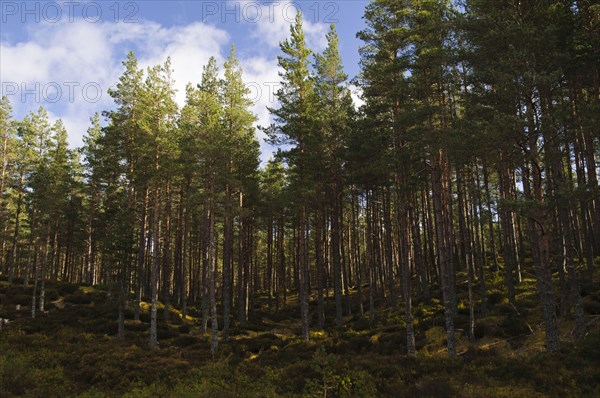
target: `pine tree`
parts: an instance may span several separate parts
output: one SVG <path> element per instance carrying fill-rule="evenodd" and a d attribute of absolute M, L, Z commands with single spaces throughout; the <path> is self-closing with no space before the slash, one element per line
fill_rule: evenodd
<path fill-rule="evenodd" d="M 336 307 L 336 324 L 341 327 L 343 323 L 342 294 L 342 274 L 340 244 L 341 236 L 340 223 L 342 218 L 343 176 L 342 164 L 345 141 L 350 125 L 350 118 L 352 107 L 352 101 L 349 90 L 345 85 L 348 76 L 344 73 L 341 57 L 339 53 L 339 39 L 334 25 L 331 25 L 327 37 L 328 45 L 322 54 L 317 54 L 315 58 L 315 89 L 318 100 L 319 107 L 317 127 L 322 150 L 322 161 L 317 164 L 324 164 L 325 179 L 327 186 L 324 197 L 328 197 L 331 221 L 331 246 L 333 269 L 334 296 Z M 317 178 L 316 182 L 322 178 Z"/>
<path fill-rule="evenodd" d="M 8 228 L 9 218 L 7 203 L 8 197 L 8 187 L 12 178 L 12 165 L 15 154 L 15 137 L 16 133 L 15 126 L 15 122 L 12 118 L 12 108 L 9 99 L 5 96 L 0 99 L 0 124 L 1 146 L 2 156 L 0 170 L 0 232 L 0 246 L 2 250 L 1 254 L 4 255 L 4 249 L 6 244 Z M 5 274 L 8 274 L 11 281 L 14 274 L 14 268 L 12 254 L 8 254 L 8 258 L 2 258 L 2 269 Z"/>
<path fill-rule="evenodd" d="M 140 126 L 148 146 L 148 151 L 146 155 L 151 161 L 147 171 L 149 178 L 148 184 L 152 189 L 152 220 L 151 233 L 152 245 L 151 286 L 152 292 L 150 342 L 151 347 L 157 347 L 157 323 L 158 279 L 161 255 L 160 243 L 161 239 L 160 227 L 162 211 L 161 198 L 167 190 L 165 182 L 169 174 L 169 167 L 176 157 L 176 132 L 175 123 L 178 109 L 174 99 L 174 94 L 171 65 L 168 58 L 163 65 L 157 65 L 148 69 L 146 79 L 140 94 L 143 111 Z"/>
<path fill-rule="evenodd" d="M 291 167 L 296 191 L 297 231 L 297 243 L 298 251 L 296 259 L 299 271 L 299 296 L 302 326 L 302 338 L 307 342 L 309 338 L 308 287 L 308 266 L 307 239 L 308 223 L 309 167 L 311 154 L 315 153 L 316 145 L 314 137 L 314 120 L 315 110 L 314 85 L 309 69 L 309 57 L 311 52 L 306 46 L 306 41 L 302 25 L 302 14 L 298 12 L 294 23 L 290 28 L 290 37 L 279 45 L 284 55 L 278 57 L 278 63 L 282 70 L 280 74 L 281 79 L 281 86 L 276 95 L 280 105 L 279 109 L 269 108 L 270 112 L 274 115 L 275 124 L 270 131 L 273 142 L 292 145 L 291 149 L 285 151 L 285 155 Z"/>
<path fill-rule="evenodd" d="M 229 332 L 230 305 L 233 282 L 230 277 L 233 257 L 233 224 L 235 193 L 242 193 L 246 190 L 244 186 L 249 178 L 253 178 L 257 167 L 258 151 L 258 144 L 255 139 L 252 125 L 257 118 L 248 110 L 252 104 L 248 97 L 250 91 L 245 84 L 242 77 L 242 71 L 237 58 L 235 46 L 232 45 L 229 57 L 224 65 L 224 78 L 222 82 L 222 92 L 223 112 L 222 117 L 223 141 L 220 145 L 225 156 L 224 162 L 219 171 L 220 178 L 225 189 L 224 214 L 223 274 L 223 339 L 227 340 Z"/>

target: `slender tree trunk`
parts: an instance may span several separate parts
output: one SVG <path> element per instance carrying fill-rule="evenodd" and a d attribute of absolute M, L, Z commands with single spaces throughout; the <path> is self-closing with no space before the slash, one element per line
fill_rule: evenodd
<path fill-rule="evenodd" d="M 163 246 L 162 263 L 163 267 L 162 278 L 162 294 L 164 303 L 164 311 L 163 315 L 165 320 L 169 320 L 169 310 L 171 303 L 172 268 L 171 261 L 171 220 L 172 198 L 172 191 L 171 182 L 167 180 L 166 187 L 166 199 L 164 213 L 165 211 L 163 234 Z"/>
<path fill-rule="evenodd" d="M 474 337 L 475 320 L 474 311 L 474 306 L 473 286 L 474 274 L 473 247 L 471 233 L 472 229 L 468 210 L 469 206 L 464 183 L 464 174 L 462 170 L 457 170 L 457 177 L 458 217 L 464 259 L 467 270 L 468 302 L 469 310 L 469 325 L 468 332 L 469 340 L 472 341 Z"/>
<path fill-rule="evenodd" d="M 484 233 L 483 214 L 483 208 L 480 187 L 479 171 L 476 163 L 475 165 L 475 177 L 471 179 L 471 187 L 474 193 L 475 200 L 472 203 L 471 209 L 472 219 L 475 225 L 477 239 L 479 243 L 477 247 L 478 252 L 476 256 L 479 284 L 481 303 L 480 312 L 482 317 L 487 316 L 487 290 L 485 278 L 485 271 L 486 261 L 485 257 L 486 249 Z"/>
<path fill-rule="evenodd" d="M 393 313 L 398 311 L 398 302 L 396 288 L 395 289 L 394 270 L 393 252 L 392 241 L 392 235 L 393 231 L 391 219 L 391 197 L 389 189 L 385 189 L 383 196 L 384 201 L 383 211 L 384 235 L 386 271 L 388 288 L 390 292 L 390 300 Z"/>
<path fill-rule="evenodd" d="M 348 238 L 349 241 L 349 233 L 345 239 L 344 234 L 345 227 L 344 222 L 344 214 L 343 197 L 341 194 L 338 205 L 340 210 L 340 245 L 341 255 L 343 284 L 344 294 L 346 299 L 347 315 L 352 315 L 352 309 L 350 293 L 351 268 L 349 262 L 349 256 L 347 256 L 347 248 L 346 243 Z"/>
<path fill-rule="evenodd" d="M 44 252 L 42 260 L 41 275 L 41 282 L 39 302 L 39 310 L 42 314 L 45 310 L 45 284 L 49 251 L 50 241 L 50 225 L 48 224 L 46 235 L 46 240 L 44 246 Z"/>
<path fill-rule="evenodd" d="M 483 181 L 485 192 L 485 196 L 488 215 L 487 219 L 488 225 L 490 244 L 490 248 L 493 261 L 494 268 L 496 273 L 499 274 L 499 268 L 496 245 L 493 222 L 492 203 L 491 196 L 489 188 L 489 177 L 487 164 L 484 162 L 482 167 L 483 171 Z"/>
<path fill-rule="evenodd" d="M 372 211 L 372 193 L 367 189 L 366 198 L 366 222 L 365 231 L 367 275 L 369 280 L 369 320 L 370 326 L 374 326 L 375 318 L 376 318 L 374 298 L 376 281 L 375 278 L 373 248 L 373 229 L 372 220 L 373 216 Z"/>
<path fill-rule="evenodd" d="M 278 259 L 278 263 L 277 267 L 278 271 L 278 282 L 279 280 L 278 296 L 281 290 L 283 294 L 283 301 L 282 303 L 284 307 L 286 303 L 287 294 L 286 271 L 285 262 L 286 264 L 285 249 L 285 222 L 283 214 L 281 214 L 278 220 L 278 240 L 277 245 Z"/>
<path fill-rule="evenodd" d="M 218 317 L 216 301 L 216 236 L 215 225 L 214 202 L 214 177 L 211 176 L 209 187 L 209 199 L 207 219 L 208 225 L 208 250 L 209 264 L 210 286 L 209 285 L 210 293 L 211 327 L 211 354 L 214 356 L 218 348 Z"/>
<path fill-rule="evenodd" d="M 401 269 L 402 275 L 401 279 L 402 291 L 402 296 L 404 303 L 404 310 L 406 326 L 407 340 L 407 355 L 413 357 L 416 355 L 415 333 L 412 311 L 412 276 L 411 263 L 414 263 L 414 257 L 411 259 L 410 250 L 414 237 L 411 236 L 411 225 L 416 224 L 414 216 L 413 203 L 411 203 L 403 215 L 397 214 L 400 219 L 398 225 L 402 235 L 400 256 Z"/>
<path fill-rule="evenodd" d="M 549 247 L 549 234 L 543 208 L 543 196 L 541 170 L 537 149 L 537 134 L 530 134 L 530 152 L 529 156 L 532 168 L 526 163 L 523 171 L 524 176 L 523 181 L 524 195 L 527 200 L 537 201 L 536 205 L 528 211 L 528 226 L 537 280 L 537 285 L 541 303 L 546 335 L 545 336 L 546 348 L 550 351 L 560 350 L 560 340 L 556 316 L 555 302 L 552 283 L 552 271 Z M 528 114 L 529 129 L 536 132 L 531 109 Z"/>
<path fill-rule="evenodd" d="M 17 202 L 17 206 L 15 212 L 15 224 L 10 253 L 8 262 L 9 276 L 8 282 L 12 284 L 14 279 L 16 264 L 17 266 L 18 241 L 20 230 L 20 219 L 23 200 L 23 191 L 21 188 L 24 182 L 24 175 L 22 171 L 19 176 L 19 184 Z"/>
<path fill-rule="evenodd" d="M 210 223 L 209 225 L 210 210 L 208 204 L 204 204 L 204 211 L 202 230 L 202 260 L 201 283 L 202 318 L 201 323 L 201 327 L 202 333 L 207 333 L 208 323 L 210 315 L 209 296 L 209 282 L 210 274 L 209 276 L 210 258 L 209 250 L 210 242 Z"/>
<path fill-rule="evenodd" d="M 302 338 L 305 342 L 309 341 L 309 309 L 308 305 L 307 256 L 306 250 L 307 212 L 306 207 L 303 203 L 300 208 L 299 221 L 298 236 L 299 254 L 298 258 L 299 272 L 299 296 L 300 302 Z"/>
<path fill-rule="evenodd" d="M 223 304 L 223 322 L 222 337 L 223 341 L 227 341 L 229 337 L 230 319 L 230 309 L 232 280 L 231 275 L 233 252 L 233 225 L 231 189 L 229 185 L 226 188 L 226 194 L 224 228 L 223 257 Z M 268 255 L 270 259 L 270 253 Z"/>
<path fill-rule="evenodd" d="M 88 214 L 88 218 L 87 233 L 88 237 L 87 242 L 87 258 L 85 281 L 89 285 L 93 285 L 94 283 L 93 277 L 94 273 L 95 262 L 94 239 L 94 222 L 96 209 L 97 197 L 97 192 L 95 186 L 92 185 L 92 190 L 90 196 L 90 206 Z"/>
<path fill-rule="evenodd" d="M 336 311 L 336 325 L 340 328 L 343 324 L 342 290 L 341 271 L 340 244 L 339 206 L 338 189 L 333 189 L 331 201 L 331 246 L 333 269 L 333 274 L 334 296 Z"/>
<path fill-rule="evenodd" d="M 160 238 L 159 232 L 160 214 L 160 189 L 157 182 L 155 183 L 154 194 L 152 233 L 152 241 L 153 245 L 151 275 L 151 312 L 150 335 L 150 346 L 153 348 L 157 347 L 158 343 L 157 332 L 157 312 L 158 290 L 158 276 L 160 264 L 159 242 Z"/>
<path fill-rule="evenodd" d="M 139 235 L 138 255 L 137 262 L 137 281 L 135 295 L 134 318 L 135 320 L 139 320 L 139 313 L 142 294 L 143 282 L 146 245 L 147 211 L 149 196 L 149 190 L 146 185 L 143 190 L 143 199 L 141 213 Z"/>
<path fill-rule="evenodd" d="M 323 253 L 323 227 L 324 223 L 323 218 L 323 210 L 320 205 L 315 218 L 315 245 L 317 289 L 317 303 L 318 325 L 318 329 L 323 329 L 325 324 L 325 315 L 324 304 L 323 289 L 325 289 L 327 285 L 324 286 L 324 266 L 325 268 Z"/>
<path fill-rule="evenodd" d="M 359 312 L 361 316 L 364 316 L 362 281 L 362 266 L 360 247 L 360 238 L 359 233 L 360 227 L 358 219 L 358 215 L 360 211 L 359 195 L 356 191 L 356 187 L 352 186 L 351 196 L 352 204 L 351 202 L 352 212 L 352 240 L 353 254 L 355 261 L 355 268 L 356 282 L 358 289 Z"/>
<path fill-rule="evenodd" d="M 266 221 L 267 226 L 266 247 L 266 265 L 265 288 L 267 294 L 268 306 L 269 313 L 272 311 L 273 291 L 273 219 L 271 214 L 269 214 Z"/>
<path fill-rule="evenodd" d="M 580 289 L 579 274 L 576 268 L 574 259 L 575 255 L 574 250 L 574 238 L 571 224 L 570 211 L 567 200 L 570 202 L 570 197 L 565 198 L 557 197 L 558 219 L 562 232 L 565 260 L 568 273 L 568 280 L 569 286 L 567 290 L 570 294 L 570 303 L 574 310 L 576 323 L 575 334 L 578 338 L 583 337 L 585 330 L 585 316 L 582 304 Z M 565 179 L 562 159 L 563 155 L 560 150 L 556 137 L 550 136 L 547 128 L 544 137 L 546 144 L 546 156 L 549 160 L 553 185 L 558 191 L 557 195 L 572 195 L 570 184 Z M 549 119 L 554 119 L 552 104 L 552 99 L 545 100 L 545 110 Z"/>
<path fill-rule="evenodd" d="M 450 194 L 449 176 L 447 155 L 444 150 L 439 150 L 432 157 L 432 182 L 433 204 L 436 226 L 438 253 L 438 257 L 443 298 L 447 339 L 448 355 L 452 357 L 456 356 L 456 344 L 454 322 L 453 289 L 451 285 L 453 280 L 451 259 L 452 255 L 452 244 L 449 220 L 450 214 L 450 204 L 448 198 Z"/>
<path fill-rule="evenodd" d="M 119 278 L 118 293 L 118 325 L 117 338 L 122 341 L 125 337 L 125 304 L 126 300 L 125 295 L 125 286 L 124 279 L 125 269 L 121 269 L 121 274 Z M 125 267 L 122 264 L 121 267 Z"/>
<path fill-rule="evenodd" d="M 37 291 L 39 276 L 38 257 L 40 240 L 38 236 L 33 240 L 35 241 L 33 249 L 34 253 L 33 255 L 34 281 L 33 291 L 32 295 L 31 314 L 33 320 L 36 316 L 37 304 Z"/>
<path fill-rule="evenodd" d="M 516 266 L 516 250 L 514 236 L 514 216 L 512 210 L 506 207 L 508 205 L 502 205 L 500 212 L 500 220 L 502 228 L 503 250 L 505 277 L 505 281 L 507 286 L 509 302 L 516 306 L 516 297 L 514 277 L 514 270 Z M 500 194 L 504 200 L 511 200 L 510 190 L 509 186 L 510 182 L 508 167 L 505 156 L 502 152 L 499 168 Z"/>
<path fill-rule="evenodd" d="M 187 201 L 190 185 L 190 181 L 189 177 L 186 181 L 185 196 L 185 203 L 182 202 L 181 206 L 183 206 L 183 222 L 184 222 L 182 251 L 181 258 L 181 284 L 180 288 L 181 290 L 180 294 L 182 306 L 182 318 L 185 322 L 187 318 L 187 308 L 188 286 L 188 274 L 186 267 L 188 260 L 187 254 L 188 254 L 189 231 L 190 217 L 190 211 L 188 208 L 188 201 Z M 193 261 L 192 255 L 190 255 L 189 260 L 190 264 L 189 269 L 191 272 Z"/>

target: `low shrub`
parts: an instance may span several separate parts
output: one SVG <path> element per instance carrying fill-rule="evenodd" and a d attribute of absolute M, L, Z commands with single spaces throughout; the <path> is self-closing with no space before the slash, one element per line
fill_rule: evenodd
<path fill-rule="evenodd" d="M 6 302 L 7 304 L 20 305 L 26 306 L 31 305 L 32 301 L 32 295 L 22 294 L 24 293 L 19 293 L 14 295 L 10 295 L 10 294 L 6 296 Z"/>
<path fill-rule="evenodd" d="M 185 348 L 193 345 L 199 342 L 198 338 L 194 337 L 196 336 L 192 336 L 186 335 L 188 336 L 180 336 L 174 339 L 173 340 L 172 344 L 177 347 L 181 348 Z"/>
<path fill-rule="evenodd" d="M 489 305 L 494 306 L 498 304 L 499 304 L 505 300 L 506 296 L 502 291 L 495 289 L 493 289 L 487 292 L 487 301 Z"/>
<path fill-rule="evenodd" d="M 150 323 L 151 319 L 151 314 L 149 313 L 140 312 L 139 317 L 139 319 L 141 322 Z"/>
<path fill-rule="evenodd" d="M 126 321 L 125 325 L 126 329 L 127 330 L 135 332 L 145 332 L 145 331 L 149 330 L 150 326 L 148 323 L 146 323 L 138 321 Z"/>
<path fill-rule="evenodd" d="M 595 298 L 591 296 L 587 296 L 582 299 L 582 304 L 584 309 L 587 314 L 594 315 L 600 315 L 600 301 L 596 300 Z"/>
<path fill-rule="evenodd" d="M 187 324 L 183 324 L 179 326 L 178 329 L 181 334 L 186 334 L 190 332 L 190 326 Z"/>
<path fill-rule="evenodd" d="M 413 389 L 409 392 L 408 396 L 412 396 L 426 398 L 450 398 L 458 396 L 456 388 L 450 381 L 448 377 L 431 375 L 427 375 L 417 381 L 417 382 Z"/>
<path fill-rule="evenodd" d="M 55 301 L 59 299 L 61 297 L 56 289 L 46 289 L 45 294 L 47 302 L 48 301 Z"/>
<path fill-rule="evenodd" d="M 502 325 L 504 321 L 504 317 L 492 316 L 484 318 L 478 319 L 475 322 L 474 336 L 476 339 L 480 339 L 484 337 L 504 337 L 502 330 Z"/>
<path fill-rule="evenodd" d="M 366 351 L 371 350 L 371 345 L 370 336 L 363 334 L 353 334 L 351 335 L 346 335 L 339 339 L 337 343 L 333 346 L 332 351 L 338 354 L 353 353 L 351 352 L 358 353 Z"/>
<path fill-rule="evenodd" d="M 70 295 L 78 291 L 79 290 L 79 286 L 77 285 L 64 282 L 61 282 L 57 284 L 56 289 L 61 296 L 65 296 Z"/>
<path fill-rule="evenodd" d="M 530 327 L 525 320 L 518 316 L 508 316 L 500 325 L 500 326 L 505 337 L 514 337 L 524 335 L 531 333 Z"/>
<path fill-rule="evenodd" d="M 266 350 L 273 346 L 279 347 L 283 346 L 283 342 L 280 338 L 273 334 L 269 333 L 265 333 L 253 338 L 246 339 L 242 340 L 245 347 L 248 352 L 255 353 Z"/>
<path fill-rule="evenodd" d="M 179 336 L 179 334 L 178 330 L 170 327 L 167 324 L 163 323 L 159 323 L 157 329 L 157 335 L 159 340 L 165 340 L 174 338 Z"/>
<path fill-rule="evenodd" d="M 65 298 L 65 302 L 73 304 L 82 305 L 86 305 L 91 304 L 93 300 L 93 296 L 91 294 L 85 293 L 82 291 L 77 291 L 73 294 L 71 294 L 66 297 Z"/>

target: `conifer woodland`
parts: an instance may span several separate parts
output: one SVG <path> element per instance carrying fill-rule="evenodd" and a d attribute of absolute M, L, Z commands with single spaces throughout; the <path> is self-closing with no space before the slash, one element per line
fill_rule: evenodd
<path fill-rule="evenodd" d="M 335 26 L 331 25 L 325 50 L 319 54 L 308 48 L 299 13 L 280 49 L 280 85 L 271 111 L 273 124 L 259 127 L 278 150 L 262 165 L 252 104 L 234 46 L 222 66 L 212 57 L 186 89 L 185 105 L 176 104 L 170 60 L 142 71 L 133 52 L 124 61 L 119 83 L 109 91 L 115 105 L 92 116 L 82 148 L 70 149 L 62 121 L 51 124 L 43 106 L 16 121 L 6 96 L 0 103 L 1 164 L 0 197 L 0 318 L 9 320 L 0 333 L 0 395 L 54 397 L 169 396 L 368 396 L 600 396 L 600 189 L 598 181 L 600 150 L 600 6 L 591 0 L 372 0 L 364 11 L 365 29 L 359 32 L 361 73 L 353 78 L 345 74 Z M 360 87 L 364 104 L 357 108 L 350 95 L 350 84 Z"/>

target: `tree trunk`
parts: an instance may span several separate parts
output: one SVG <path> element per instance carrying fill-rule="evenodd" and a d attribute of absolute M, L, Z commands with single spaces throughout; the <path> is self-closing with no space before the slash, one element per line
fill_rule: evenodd
<path fill-rule="evenodd" d="M 433 205 L 435 217 L 440 277 L 444 307 L 445 322 L 446 326 L 448 355 L 452 357 L 456 356 L 456 345 L 454 323 L 453 289 L 451 285 L 453 280 L 451 259 L 452 255 L 452 244 L 449 218 L 451 214 L 449 200 L 450 192 L 448 162 L 446 154 L 444 150 L 438 150 L 433 155 L 431 160 L 432 170 L 432 187 Z"/>
<path fill-rule="evenodd" d="M 533 163 L 536 170 L 531 171 L 529 166 L 525 164 L 523 183 L 525 198 L 529 200 L 536 200 L 538 203 L 535 208 L 530 210 L 528 216 L 528 226 L 537 280 L 537 286 L 540 297 L 545 328 L 545 336 L 546 348 L 550 351 L 555 351 L 560 349 L 560 341 L 556 315 L 555 301 L 553 292 L 552 279 L 552 272 L 549 253 L 549 238 L 544 217 L 544 210 L 540 207 L 543 199 L 542 192 L 542 187 L 541 172 L 537 164 Z M 530 173 L 533 177 L 533 190 L 530 186 Z M 537 153 L 533 150 L 532 157 Z"/>
<path fill-rule="evenodd" d="M 230 318 L 231 286 L 232 287 L 231 273 L 233 254 L 233 224 L 232 205 L 231 189 L 229 185 L 226 188 L 226 195 L 225 210 L 223 246 L 223 300 L 222 304 L 223 308 L 223 320 L 222 337 L 223 341 L 227 341 L 229 336 Z"/>
<path fill-rule="evenodd" d="M 214 202 L 214 177 L 211 176 L 209 187 L 209 201 L 207 214 L 208 232 L 208 252 L 209 266 L 210 284 L 209 288 L 210 292 L 211 329 L 211 343 L 210 350 L 212 355 L 214 356 L 218 347 L 218 317 L 216 301 L 216 276 L 217 272 L 216 267 L 216 236 L 215 225 Z"/>
<path fill-rule="evenodd" d="M 152 228 L 152 235 L 153 249 L 152 256 L 151 279 L 151 311 L 150 334 L 150 345 L 152 348 L 156 348 L 158 344 L 157 331 L 157 312 L 158 290 L 158 276 L 160 264 L 160 248 L 159 244 L 160 237 L 159 233 L 160 213 L 160 189 L 157 182 L 154 191 L 153 217 Z"/>
<path fill-rule="evenodd" d="M 15 224 L 8 264 L 9 273 L 9 277 L 8 282 L 12 283 L 14 278 L 16 265 L 17 265 L 18 241 L 20 229 L 20 218 L 23 201 L 23 191 L 21 188 L 24 182 L 24 175 L 22 171 L 19 176 L 19 185 L 18 190 L 17 205 L 15 213 Z"/>
<path fill-rule="evenodd" d="M 139 313 L 142 293 L 144 269 L 146 246 L 146 237 L 147 211 L 149 196 L 149 190 L 147 186 L 145 186 L 143 192 L 143 200 L 139 234 L 139 242 L 137 264 L 137 280 L 135 296 L 134 317 L 135 320 L 139 320 Z"/>
<path fill-rule="evenodd" d="M 305 342 L 309 341 L 309 314 L 308 299 L 307 264 L 306 241 L 306 235 L 307 227 L 306 223 L 307 215 L 306 206 L 302 203 L 300 210 L 299 218 L 298 235 L 299 254 L 298 258 L 299 274 L 299 297 L 300 303 L 302 338 Z"/>
<path fill-rule="evenodd" d="M 331 246 L 333 269 L 333 278 L 334 296 L 336 311 L 336 325 L 340 328 L 343 324 L 342 290 L 341 271 L 340 246 L 339 203 L 338 190 L 334 189 L 332 193 L 331 204 Z"/>
<path fill-rule="evenodd" d="M 164 308 L 164 312 L 163 315 L 165 320 L 169 320 L 169 311 L 171 300 L 172 271 L 171 258 L 171 238 L 170 240 L 171 232 L 171 220 L 172 198 L 172 191 L 171 182 L 167 180 L 166 187 L 166 200 L 164 212 L 165 212 L 163 235 L 163 248 L 162 261 L 163 265 L 162 280 L 162 292 Z"/>
<path fill-rule="evenodd" d="M 323 228 L 324 222 L 322 218 L 323 216 L 323 210 L 320 206 L 315 217 L 316 220 L 314 229 L 315 231 L 315 253 L 316 259 L 317 297 L 318 328 L 322 330 L 325 325 L 325 316 L 323 292 L 327 285 L 324 286 L 324 267 L 325 267 L 323 255 Z"/>

